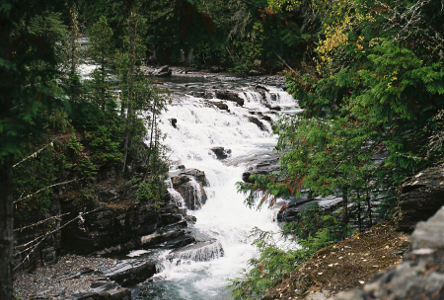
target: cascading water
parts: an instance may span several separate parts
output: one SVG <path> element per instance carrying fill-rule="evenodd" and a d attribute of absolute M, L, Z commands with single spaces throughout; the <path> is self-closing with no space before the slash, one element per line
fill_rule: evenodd
<path fill-rule="evenodd" d="M 200 209 L 187 212 L 197 218 L 197 222 L 189 228 L 200 245 L 196 246 L 190 245 L 178 250 L 162 252 L 159 258 L 160 265 L 159 272 L 152 283 L 146 285 L 150 299 L 194 299 L 230 299 L 230 292 L 225 288 L 228 278 L 233 278 L 247 265 L 247 261 L 258 253 L 249 238 L 250 230 L 255 227 L 265 230 L 278 231 L 278 226 L 274 220 L 277 212 L 265 208 L 261 210 L 251 209 L 245 206 L 243 195 L 236 191 L 236 182 L 241 181 L 245 166 L 241 161 L 260 155 L 271 153 L 276 141 L 276 137 L 270 136 L 271 128 L 267 120 L 275 120 L 277 110 L 286 111 L 297 109 L 295 101 L 286 93 L 278 88 L 266 86 L 260 91 L 254 91 L 249 82 L 206 80 L 199 78 L 190 78 L 182 79 L 173 77 L 166 84 L 172 91 L 173 103 L 162 117 L 161 129 L 167 136 L 166 143 L 171 149 L 171 162 L 204 171 L 209 184 L 205 189 L 208 199 Z M 231 101 L 224 101 L 229 110 L 222 110 L 212 105 L 210 101 L 221 101 L 189 95 L 215 86 L 238 92 L 238 96 L 244 100 L 244 105 L 240 106 Z M 230 165 L 217 159 L 210 149 L 216 146 L 221 146 L 231 150 Z M 199 184 L 194 180 L 196 195 L 199 199 Z M 171 191 L 175 198 L 180 199 L 177 192 Z M 173 118 L 177 120 L 174 127 L 170 121 Z M 252 122 L 251 116 L 255 116 L 257 121 Z"/>

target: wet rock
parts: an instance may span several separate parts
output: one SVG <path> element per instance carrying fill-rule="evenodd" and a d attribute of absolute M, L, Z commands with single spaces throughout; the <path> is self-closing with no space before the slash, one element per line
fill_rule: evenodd
<path fill-rule="evenodd" d="M 142 282 L 151 277 L 156 273 L 156 268 L 154 262 L 147 262 L 136 260 L 128 260 L 122 262 L 118 264 L 114 267 L 104 271 L 102 276 L 109 278 L 114 281 L 120 284 L 121 286 L 126 287 L 134 285 L 140 282 Z"/>
<path fill-rule="evenodd" d="M 186 169 L 179 173 L 181 174 L 178 175 L 186 175 L 194 177 L 202 186 L 206 186 L 208 185 L 208 181 L 207 180 L 204 172 L 197 169 Z"/>
<path fill-rule="evenodd" d="M 272 156 L 274 157 L 262 158 L 255 162 L 252 166 L 248 167 L 244 173 L 242 174 L 242 178 L 244 182 L 250 182 L 251 184 L 251 180 L 249 179 L 250 175 L 254 175 L 261 174 L 263 175 L 275 173 L 279 170 L 280 166 L 278 162 L 279 156 Z"/>
<path fill-rule="evenodd" d="M 216 98 L 220 99 L 225 100 L 236 102 L 239 106 L 243 106 L 244 104 L 244 100 L 238 96 L 239 95 L 235 92 L 230 91 L 226 90 L 216 90 L 215 93 Z"/>
<path fill-rule="evenodd" d="M 205 172 L 195 169 L 186 169 L 179 171 L 171 171 L 170 174 L 171 179 L 174 189 L 181 195 L 185 202 L 186 208 L 194 210 L 200 208 L 206 202 L 207 198 L 205 191 L 203 187 L 208 185 L 208 182 L 205 176 Z"/>
<path fill-rule="evenodd" d="M 177 128 L 177 119 L 175 118 L 171 118 L 173 119 L 169 119 L 169 120 L 174 128 Z"/>
<path fill-rule="evenodd" d="M 259 76 L 263 74 L 263 73 L 257 70 L 253 69 L 252 69 L 248 71 L 248 75 L 251 76 Z"/>
<path fill-rule="evenodd" d="M 226 149 L 223 147 L 214 147 L 210 149 L 216 156 L 218 160 L 222 160 L 228 158 L 230 155 L 231 157 L 231 149 Z"/>
<path fill-rule="evenodd" d="M 170 77 L 172 73 L 172 72 L 168 65 L 166 65 L 156 69 L 153 73 L 153 75 L 157 77 Z"/>
<path fill-rule="evenodd" d="M 171 224 L 181 221 L 183 217 L 182 214 L 174 213 L 167 213 L 161 215 L 163 225 L 167 225 Z"/>
<path fill-rule="evenodd" d="M 132 249 L 126 248 L 138 244 L 132 242 L 137 241 L 137 237 L 153 233 L 155 232 L 162 222 L 161 218 L 158 212 L 148 206 L 140 203 L 126 209 L 108 207 L 104 205 L 95 212 L 84 217 L 85 221 L 83 227 L 75 223 L 66 227 L 62 231 L 62 245 L 65 250 L 72 251 L 79 254 L 86 254 L 106 249 L 119 248 L 123 251 Z M 70 209 L 74 211 L 76 210 L 67 206 L 63 210 Z"/>
<path fill-rule="evenodd" d="M 181 236 L 185 235 L 186 231 L 181 228 L 187 227 L 187 223 L 185 219 L 180 221 L 166 226 L 157 232 L 149 235 L 144 236 L 140 238 L 140 246 L 147 247 L 157 247 L 164 243 L 177 238 Z"/>
<path fill-rule="evenodd" d="M 184 235 L 182 236 L 177 238 L 169 241 L 165 244 L 165 248 L 169 249 L 173 249 L 183 247 L 190 244 L 194 243 L 196 241 L 194 237 L 190 235 Z"/>
<path fill-rule="evenodd" d="M 262 116 L 264 117 L 260 118 L 270 123 L 272 123 L 272 121 L 271 117 L 267 116 Z"/>
<path fill-rule="evenodd" d="M 162 217 L 162 214 L 174 213 L 176 214 L 180 213 L 179 207 L 175 203 L 171 203 L 161 208 L 160 212 Z"/>
<path fill-rule="evenodd" d="M 399 230 L 406 232 L 411 232 L 419 221 L 425 221 L 436 213 L 444 204 L 444 166 L 438 166 L 440 167 L 429 168 L 412 177 L 407 179 L 401 184 L 395 216 Z"/>
<path fill-rule="evenodd" d="M 190 223 L 193 224 L 195 224 L 197 220 L 197 218 L 196 217 L 191 215 L 187 215 L 186 217 L 185 215 L 185 220 Z"/>
<path fill-rule="evenodd" d="M 211 101 L 208 103 L 210 103 L 220 109 L 220 110 L 224 110 L 229 111 L 228 105 L 222 102 L 215 102 Z"/>
<path fill-rule="evenodd" d="M 193 92 L 189 92 L 188 94 L 194 97 L 203 98 L 204 98 L 206 94 L 205 92 L 201 92 L 191 91 Z"/>
<path fill-rule="evenodd" d="M 171 260 L 176 259 L 183 259 L 197 261 L 210 261 L 208 260 L 219 258 L 224 256 L 224 251 L 221 243 L 214 239 L 210 240 L 202 241 L 197 241 L 196 243 L 188 245 L 178 249 L 171 251 L 167 258 L 167 259 Z"/>
<path fill-rule="evenodd" d="M 253 117 L 249 116 L 251 117 L 248 117 L 249 121 L 257 125 L 262 131 L 267 131 L 268 133 L 268 130 L 266 126 L 259 120 L 257 118 Z"/>
<path fill-rule="evenodd" d="M 190 181 L 191 180 L 189 176 L 183 175 L 179 175 L 177 176 L 171 177 L 171 182 L 172 180 L 173 187 L 176 187 L 181 185 L 185 183 Z"/>
<path fill-rule="evenodd" d="M 131 289 L 123 288 L 114 281 L 96 281 L 91 284 L 91 288 L 87 291 L 82 292 L 78 292 L 64 298 L 64 299 L 77 300 L 83 299 L 87 300 L 91 299 L 98 300 L 131 300 Z"/>
<path fill-rule="evenodd" d="M 189 209 L 193 210 L 198 209 L 206 202 L 207 198 L 205 191 L 203 188 L 201 183 L 190 179 L 189 181 L 178 186 L 174 186 L 175 190 L 180 193 L 185 202 L 185 206 Z"/>

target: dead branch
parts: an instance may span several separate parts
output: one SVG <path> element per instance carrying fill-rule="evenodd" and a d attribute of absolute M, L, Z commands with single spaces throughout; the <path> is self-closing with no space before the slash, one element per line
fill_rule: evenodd
<path fill-rule="evenodd" d="M 96 209 L 86 212 L 85 213 L 79 212 L 79 215 L 71 220 L 67 222 L 58 228 L 51 231 L 49 231 L 42 236 L 40 236 L 29 242 L 21 245 L 15 246 L 14 249 L 25 247 L 39 240 L 39 239 L 43 239 L 50 234 L 51 234 L 65 227 L 69 224 L 78 219 L 83 219 L 83 216 L 87 215 L 94 212 L 98 210 L 100 208 L 96 208 Z M 23 253 L 23 251 L 20 252 L 15 254 L 14 255 L 14 256 L 18 254 Z"/>
<path fill-rule="evenodd" d="M 14 168 L 23 162 L 29 159 L 30 158 L 32 158 L 37 157 L 38 153 L 39 153 L 49 146 L 53 147 L 53 141 L 51 141 L 51 142 L 44 146 L 44 147 L 33 153 L 16 164 L 11 167 Z"/>
<path fill-rule="evenodd" d="M 60 219 L 62 217 L 70 214 L 70 212 L 64 214 L 53 216 L 48 218 L 32 224 L 18 228 L 17 228 L 12 231 L 16 232 L 17 231 L 21 231 L 27 228 L 34 227 L 46 222 L 53 219 Z"/>
<path fill-rule="evenodd" d="M 35 242 L 37 242 L 36 244 L 25 249 L 20 251 L 21 252 L 14 253 L 14 256 L 16 256 L 27 251 L 31 249 L 31 250 L 26 256 L 14 269 L 15 270 L 25 262 L 25 261 L 29 259 L 30 255 L 34 252 L 45 238 L 49 235 L 55 232 L 60 230 L 69 224 L 78 219 L 79 219 L 83 220 L 83 216 L 87 215 L 94 212 L 98 210 L 100 208 L 97 208 L 93 210 L 85 213 L 79 212 L 79 215 L 58 228 L 48 232 L 42 236 L 39 237 L 25 244 L 14 247 L 14 249 L 25 247 Z"/>
<path fill-rule="evenodd" d="M 53 187 L 63 185 L 76 181 L 78 179 L 74 179 L 72 180 L 63 182 L 50 185 L 39 190 L 35 192 L 24 197 L 21 197 L 13 202 L 15 204 L 19 202 L 27 199 L 30 198 L 39 193 Z"/>
<path fill-rule="evenodd" d="M 276 53 L 275 52 L 276 55 L 281 61 L 283 63 L 292 71 L 295 72 L 295 70 L 290 67 L 283 59 L 283 58 Z"/>

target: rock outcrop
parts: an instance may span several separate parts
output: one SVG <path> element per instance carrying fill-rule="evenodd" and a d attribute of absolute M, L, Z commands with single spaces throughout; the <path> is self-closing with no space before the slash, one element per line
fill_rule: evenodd
<path fill-rule="evenodd" d="M 223 101 L 216 102 L 218 101 L 208 101 L 208 102 L 216 107 L 221 110 L 224 110 L 229 111 L 228 105 L 222 102 Z"/>
<path fill-rule="evenodd" d="M 444 299 L 444 234 L 442 228 L 444 228 L 444 207 L 442 207 L 434 216 L 427 221 L 418 223 L 414 231 L 411 236 L 411 251 L 405 254 L 402 262 L 398 265 L 377 275 L 372 281 L 364 285 L 362 289 L 343 292 L 337 295 L 334 300 L 353 300 L 384 299 L 397 300 L 430 299 Z"/>
<path fill-rule="evenodd" d="M 243 106 L 244 104 L 244 100 L 241 98 L 239 96 L 236 92 L 234 92 L 227 90 L 216 90 L 214 93 L 217 99 L 232 101 L 236 103 L 240 106 Z"/>
<path fill-rule="evenodd" d="M 156 265 L 152 262 L 148 262 L 132 259 L 134 260 L 126 260 L 121 262 L 112 268 L 106 270 L 103 274 L 103 276 L 119 284 L 124 287 L 128 287 L 133 286 L 138 283 L 142 282 L 151 277 L 156 273 Z"/>
<path fill-rule="evenodd" d="M 187 169 L 171 172 L 170 175 L 171 179 L 174 189 L 181 195 L 185 202 L 185 206 L 189 209 L 194 210 L 199 209 L 206 202 L 207 198 L 205 191 L 203 187 L 208 185 L 204 172 L 196 169 Z"/>
<path fill-rule="evenodd" d="M 249 115 L 248 120 L 258 126 L 262 131 L 266 131 L 267 132 L 269 131 L 267 127 L 258 119 L 255 117 L 250 116 Z"/>
<path fill-rule="evenodd" d="M 94 212 L 84 217 L 84 223 L 79 225 L 76 221 L 62 230 L 62 248 L 66 250 L 79 254 L 87 254 L 119 245 L 122 251 L 127 251 L 137 246 L 137 237 L 143 236 L 153 233 L 162 225 L 164 221 L 158 212 L 146 205 L 141 203 L 125 208 L 115 207 L 103 204 Z M 72 211 L 76 211 L 72 206 L 66 205 L 63 212 Z M 70 216 L 65 222 L 70 220 Z"/>
<path fill-rule="evenodd" d="M 154 71 L 152 75 L 153 75 L 157 77 L 170 77 L 172 73 L 171 68 L 170 70 L 169 66 L 165 65 L 166 66 L 162 66 Z"/>
<path fill-rule="evenodd" d="M 421 172 L 413 177 L 404 180 L 400 188 L 398 200 L 398 204 L 395 215 L 399 230 L 406 232 L 412 232 L 416 224 L 420 221 L 424 221 L 433 216 L 438 209 L 444 205 L 444 166 L 437 166 L 439 167 L 430 168 Z"/>
<path fill-rule="evenodd" d="M 218 160 L 222 160 L 228 158 L 230 155 L 231 157 L 231 149 L 226 149 L 223 147 L 214 147 L 210 149 L 216 156 L 216 157 Z"/>
<path fill-rule="evenodd" d="M 249 178 L 251 174 L 252 175 L 262 174 L 263 175 L 275 173 L 279 170 L 280 166 L 278 162 L 279 156 L 275 155 L 273 156 L 259 159 L 259 160 L 253 163 L 246 170 L 242 175 L 242 180 L 245 182 L 251 182 Z"/>

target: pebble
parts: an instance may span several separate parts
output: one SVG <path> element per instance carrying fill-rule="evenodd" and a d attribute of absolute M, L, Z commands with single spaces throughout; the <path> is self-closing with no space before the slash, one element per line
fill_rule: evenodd
<path fill-rule="evenodd" d="M 41 297 L 44 296 L 53 299 L 63 299 L 77 291 L 85 291 L 89 289 L 92 281 L 101 279 L 100 272 L 117 264 L 115 259 L 86 257 L 75 255 L 67 255 L 59 258 L 57 264 L 50 266 L 43 266 L 30 273 L 25 271 L 19 271 L 14 274 L 14 293 L 15 297 L 20 295 L 22 299 L 29 299 L 37 296 Z M 95 273 L 90 271 L 95 269 Z"/>

